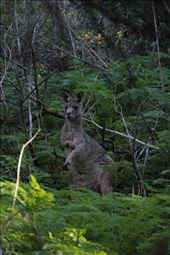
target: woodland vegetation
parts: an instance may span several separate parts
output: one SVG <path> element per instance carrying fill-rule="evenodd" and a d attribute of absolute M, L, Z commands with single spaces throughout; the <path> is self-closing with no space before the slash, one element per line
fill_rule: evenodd
<path fill-rule="evenodd" d="M 170 255 L 170 87 L 170 0 L 92 0 L 34 0 L 1 0 L 1 49 L 0 53 L 1 75 L 0 85 L 1 103 L 1 168 L 1 243 L 0 254 L 9 255 L 152 255 Z M 101 144 L 114 161 L 114 173 L 113 180 L 114 192 L 104 196 L 86 189 L 78 191 L 69 188 L 69 174 L 63 167 L 65 155 L 60 143 L 61 129 L 64 123 L 64 111 L 60 96 L 63 91 L 73 93 L 83 91 L 85 95 L 83 125 L 88 134 Z"/>

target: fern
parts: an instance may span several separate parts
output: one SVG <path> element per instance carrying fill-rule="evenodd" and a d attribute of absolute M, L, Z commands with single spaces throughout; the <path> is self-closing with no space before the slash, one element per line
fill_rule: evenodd
<path fill-rule="evenodd" d="M 137 254 L 142 255 L 152 249 L 152 245 L 159 237 L 170 238 L 168 229 L 170 225 L 170 209 L 169 211 L 170 201 L 169 196 L 163 193 L 147 198 L 143 198 L 136 196 L 132 197 L 117 193 L 101 197 L 97 194 L 87 190 L 80 192 L 69 190 L 63 190 L 59 191 L 44 189 L 38 184 L 35 178 L 31 176 L 30 184 L 22 184 L 19 189 L 19 193 L 17 199 L 17 208 L 13 212 L 11 208 L 13 192 L 16 184 L 6 182 L 1 184 L 2 192 L 2 237 L 4 248 L 11 255 L 10 249 L 16 252 L 16 254 L 22 254 L 23 250 L 25 254 L 28 254 L 51 254 L 60 252 L 64 254 L 93 254 L 100 255 L 115 254 L 119 255 L 126 254 L 126 255 Z"/>

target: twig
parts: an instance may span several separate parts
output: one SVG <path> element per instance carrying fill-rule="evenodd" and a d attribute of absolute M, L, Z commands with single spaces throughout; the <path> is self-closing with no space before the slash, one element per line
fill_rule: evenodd
<path fill-rule="evenodd" d="M 7 230 L 10 226 L 10 225 L 14 219 L 15 219 L 18 215 L 20 212 L 24 219 L 32 226 L 34 232 L 37 237 L 38 241 L 41 241 L 39 242 L 43 243 L 43 241 L 40 235 L 39 234 L 38 230 L 31 219 L 29 215 L 26 211 L 21 208 L 19 209 L 12 215 L 8 218 L 4 224 L 2 224 L 2 227 L 3 231 Z"/>
<path fill-rule="evenodd" d="M 147 145 L 146 152 L 144 162 L 143 170 L 143 174 L 144 176 L 144 172 L 146 165 L 149 153 L 149 147 Z"/>
<path fill-rule="evenodd" d="M 17 40 L 18 50 L 20 58 L 21 56 L 21 44 L 19 35 L 20 33 L 19 32 L 18 19 L 17 8 L 17 4 L 16 0 L 14 0 L 13 4 L 14 6 L 13 5 L 14 13 L 14 21 L 16 30 Z"/>
<path fill-rule="evenodd" d="M 146 196 L 147 193 L 144 185 L 141 173 L 139 169 L 139 167 L 136 158 L 137 153 L 136 148 L 136 138 L 135 136 L 132 142 L 130 138 L 129 138 L 129 142 L 130 148 L 132 159 L 134 174 L 136 177 L 138 184 L 138 194 Z M 121 105 L 119 103 L 120 109 L 120 111 L 119 112 L 116 106 L 116 102 L 115 105 L 116 112 L 120 114 L 127 134 L 128 136 L 129 137 L 130 135 L 125 119 L 123 113 Z M 148 146 L 147 144 L 147 148 L 149 148 Z"/>
<path fill-rule="evenodd" d="M 99 100 L 100 99 L 96 100 L 97 101 L 93 103 L 90 107 L 85 114 L 88 114 L 99 101 Z M 84 111 L 83 112 L 84 114 Z"/>
<path fill-rule="evenodd" d="M 69 51 L 62 48 L 56 45 L 53 47 L 65 53 L 66 54 L 67 54 L 75 59 L 76 59 L 87 64 L 95 67 L 98 68 L 98 69 L 103 71 L 104 73 L 106 71 L 104 67 L 94 63 L 90 62 L 87 60 L 77 56 L 75 56 L 69 52 Z"/>
<path fill-rule="evenodd" d="M 2 229 L 5 230 L 10 226 L 11 222 L 15 219 L 18 214 L 19 213 L 20 213 L 22 209 L 21 208 L 18 210 L 12 215 L 8 218 L 4 224 L 2 224 Z"/>
<path fill-rule="evenodd" d="M 48 74 L 45 78 L 38 83 L 37 86 L 38 87 L 42 86 L 44 83 L 45 82 L 54 74 L 56 73 L 57 69 L 55 69 L 52 73 Z M 29 95 L 26 95 L 24 99 L 21 101 L 24 103 L 30 95 L 34 93 L 36 89 L 35 87 L 30 91 L 31 92 L 27 94 Z"/>
<path fill-rule="evenodd" d="M 37 228 L 34 224 L 29 215 L 26 211 L 22 209 L 21 212 L 22 215 L 26 220 L 32 227 L 35 234 L 39 242 L 40 241 L 43 245 L 43 239 L 41 237 L 39 232 Z"/>
<path fill-rule="evenodd" d="M 4 53 L 4 72 L 0 81 L 0 98 L 1 96 L 0 100 L 3 100 L 7 112 L 8 112 L 8 107 L 5 100 L 5 95 L 3 88 L 3 82 L 7 74 L 7 71 L 10 65 L 12 53 L 11 54 L 11 50 L 8 45 L 6 41 L 6 39 L 13 25 L 13 23 L 11 23 L 11 24 L 7 30 L 4 36 L 4 44 L 6 48 L 2 49 Z M 9 55 L 9 60 L 8 63 L 6 59 L 7 53 L 8 51 Z"/>
<path fill-rule="evenodd" d="M 22 159 L 25 148 L 33 141 L 40 131 L 40 129 L 38 129 L 38 130 L 33 137 L 26 142 L 22 147 L 22 149 L 21 149 L 18 163 L 17 172 L 17 177 L 15 190 L 13 202 L 12 208 L 16 207 L 15 206 L 17 196 L 18 192 L 19 185 L 20 179 L 20 171 Z"/>
<path fill-rule="evenodd" d="M 87 102 L 83 110 L 83 115 L 85 111 L 86 111 L 87 107 L 90 102 L 91 98 L 93 94 L 93 92 L 91 92 L 90 97 L 89 97 Z"/>
<path fill-rule="evenodd" d="M 72 33 L 76 38 L 77 39 L 85 44 L 93 55 L 96 57 L 97 57 L 97 58 L 106 69 L 108 69 L 108 66 L 104 61 L 92 48 L 88 43 L 76 34 L 76 33 L 72 28 L 70 24 L 71 23 L 66 22 L 67 25 Z"/>
<path fill-rule="evenodd" d="M 4 72 L 0 81 L 0 86 L 2 89 L 2 85 L 7 73 L 7 71 L 9 67 L 11 59 L 11 50 L 7 44 L 6 42 L 6 38 L 13 25 L 13 23 L 11 23 L 11 24 L 7 30 L 4 36 L 4 44 L 6 48 L 5 50 L 4 48 L 4 56 L 5 64 L 5 68 Z M 7 57 L 6 49 L 8 50 L 9 54 L 9 60 L 7 64 L 6 62 L 6 55 Z"/>
<path fill-rule="evenodd" d="M 148 147 L 146 146 L 143 147 L 143 148 L 136 157 L 137 162 L 140 158 L 140 157 Z"/>
<path fill-rule="evenodd" d="M 131 144 L 130 134 L 125 120 L 122 109 L 121 105 L 119 103 L 120 109 L 120 113 L 117 109 L 116 111 L 121 115 L 122 121 L 124 125 L 125 129 L 129 139 L 129 144 L 132 149 L 132 142 Z M 137 140 L 136 139 L 134 136 L 133 142 Z"/>
<path fill-rule="evenodd" d="M 88 100 L 83 110 L 83 114 L 85 112 L 88 106 L 93 95 L 93 91 L 92 91 Z M 98 77 L 99 73 L 100 72 L 98 72 L 95 78 L 93 83 L 95 84 L 96 81 Z M 91 106 L 90 108 L 92 108 Z"/>
<path fill-rule="evenodd" d="M 160 54 L 159 41 L 158 30 L 156 17 L 155 8 L 153 0 L 152 1 L 152 5 L 154 20 L 154 24 L 155 30 L 156 40 L 157 50 L 158 60 L 160 75 L 161 89 L 163 93 L 164 91 L 164 86 L 163 81 L 162 70 L 161 63 Z"/>
<path fill-rule="evenodd" d="M 165 8 L 169 15 L 170 15 L 170 9 L 165 1 L 164 0 L 162 1 Z"/>

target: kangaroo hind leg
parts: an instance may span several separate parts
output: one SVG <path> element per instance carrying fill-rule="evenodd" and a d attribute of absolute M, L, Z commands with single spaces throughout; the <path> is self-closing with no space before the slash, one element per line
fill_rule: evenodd
<path fill-rule="evenodd" d="M 104 170 L 101 177 L 100 189 L 101 195 L 104 195 L 112 192 L 113 191 L 112 180 L 112 173 L 108 170 Z"/>

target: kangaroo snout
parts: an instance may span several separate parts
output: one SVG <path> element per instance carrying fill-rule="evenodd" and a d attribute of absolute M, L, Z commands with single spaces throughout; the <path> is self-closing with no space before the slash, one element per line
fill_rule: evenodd
<path fill-rule="evenodd" d="M 72 113 L 70 112 L 68 113 L 66 113 L 66 117 L 71 117 L 72 115 Z"/>

